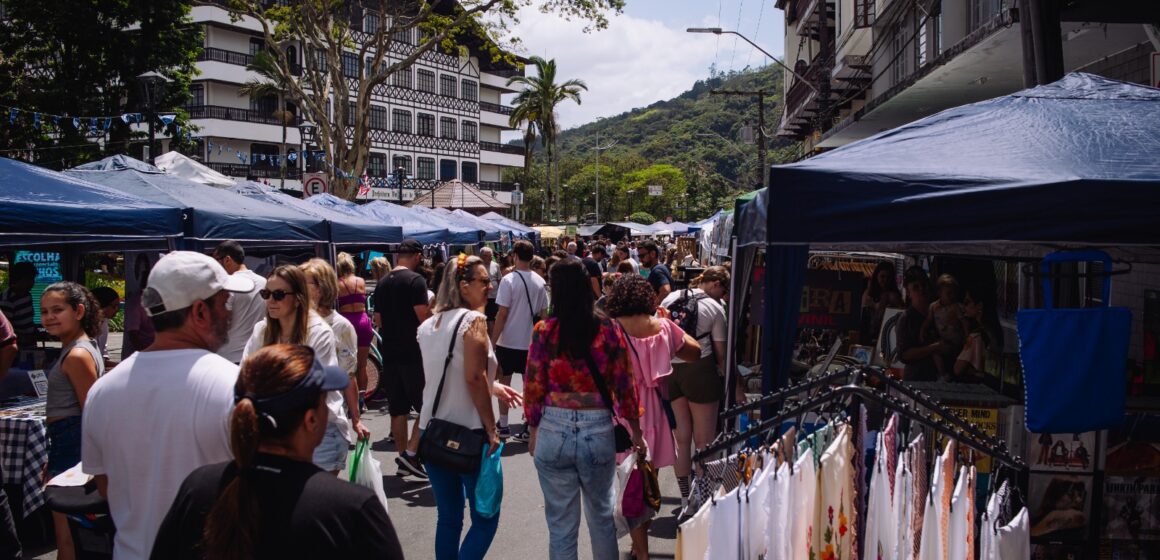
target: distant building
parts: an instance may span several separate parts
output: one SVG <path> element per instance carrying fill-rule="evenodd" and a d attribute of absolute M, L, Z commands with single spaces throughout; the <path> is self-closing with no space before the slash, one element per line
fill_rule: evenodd
<path fill-rule="evenodd" d="M 374 92 L 370 120 L 371 155 L 366 173 L 374 187 L 370 197 L 395 201 L 399 196 L 394 170 L 402 166 L 407 176 L 403 190 L 404 201 L 412 200 L 439 181 L 458 179 L 471 184 L 507 203 L 515 184 L 501 182 L 503 167 L 523 167 L 523 148 L 501 145 L 501 132 L 509 129 L 510 107 L 503 105 L 502 95 L 514 92 L 505 84 L 510 76 L 522 74 L 522 70 L 478 56 L 472 44 L 470 57 L 457 57 L 433 51 L 422 55 L 412 68 L 399 72 Z M 276 96 L 253 100 L 238 93 L 240 86 L 257 75 L 245 69 L 255 53 L 265 48 L 260 25 L 250 17 L 232 22 L 223 0 L 195 2 L 191 19 L 204 27 L 204 48 L 196 60 L 199 73 L 194 79 L 187 108 L 197 128 L 198 148 L 191 154 L 216 171 L 238 179 L 253 178 L 279 185 L 279 158 L 290 156 L 295 160 L 287 169 L 286 189 L 301 190 L 302 171 L 321 171 L 322 161 L 309 155 L 319 148 L 311 143 L 313 132 L 292 104 L 286 104 L 289 120 L 285 145 L 281 145 L 282 128 Z M 391 57 L 396 61 L 411 51 L 418 41 L 416 29 L 396 35 L 391 45 Z M 352 24 L 356 41 L 385 24 L 369 12 Z M 342 60 L 345 75 L 358 76 L 361 63 L 353 51 Z M 310 62 L 300 47 L 291 46 L 286 50 L 299 66 Z"/>
<path fill-rule="evenodd" d="M 1023 90 L 1023 43 L 1016 0 L 776 0 L 776 6 L 785 12 L 785 62 L 809 83 L 788 74 L 785 81 L 785 103 L 777 134 L 803 142 L 807 152 L 837 147 L 953 107 Z M 1160 49 L 1159 36 L 1142 22 L 1154 22 L 1155 3 L 1078 1 L 1069 3 L 1060 16 L 1064 72 L 1083 71 L 1125 81 L 1148 84 L 1151 53 Z"/>

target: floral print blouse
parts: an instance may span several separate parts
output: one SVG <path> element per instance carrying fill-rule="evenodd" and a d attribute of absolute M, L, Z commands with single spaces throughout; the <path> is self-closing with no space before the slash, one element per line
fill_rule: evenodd
<path fill-rule="evenodd" d="M 558 352 L 559 331 L 557 318 L 550 318 L 538 323 L 534 328 L 527 362 L 524 391 L 524 414 L 527 424 L 534 427 L 539 425 L 543 407 L 550 406 L 569 409 L 602 408 L 606 406 L 596 384 L 587 367 L 585 357 L 560 356 Z M 635 389 L 628 346 L 619 328 L 609 320 L 603 318 L 591 348 L 591 354 L 596 366 L 604 376 L 617 416 L 624 418 L 640 418 L 640 403 Z"/>

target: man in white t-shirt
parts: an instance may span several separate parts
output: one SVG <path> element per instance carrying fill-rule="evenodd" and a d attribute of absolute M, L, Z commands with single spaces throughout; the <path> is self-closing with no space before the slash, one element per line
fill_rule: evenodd
<path fill-rule="evenodd" d="M 201 253 L 178 251 L 161 258 L 151 271 L 141 302 L 157 329 L 154 344 L 135 353 L 94 383 L 89 392 L 83 414 L 82 456 L 83 472 L 95 476 L 99 492 L 106 497 L 116 528 L 114 555 L 118 560 L 148 559 L 159 527 L 186 476 L 200 466 L 232 460 L 228 422 L 233 408 L 238 366 L 214 353 L 226 340 L 231 322 L 227 302 L 231 294 L 253 291 L 253 283 L 242 275 L 229 275 L 215 260 Z"/>
<path fill-rule="evenodd" d="M 245 256 L 244 249 L 237 241 L 230 240 L 222 243 L 213 251 L 213 256 L 231 276 L 242 276 L 252 281 L 255 287 L 252 291 L 245 293 L 238 293 L 231 296 L 228 306 L 231 312 L 231 326 L 227 342 L 216 353 L 237 365 L 241 362 L 243 351 L 253 331 L 255 324 L 266 317 L 265 301 L 259 298 L 259 291 L 265 288 L 266 279 L 248 269 L 244 263 Z"/>
<path fill-rule="evenodd" d="M 529 268 L 534 255 L 534 250 L 530 242 L 521 240 L 514 245 L 512 253 L 515 257 L 514 271 L 501 279 L 496 300 L 499 309 L 491 334 L 501 372 L 500 382 L 509 386 L 513 373 L 524 373 L 526 366 L 533 327 L 548 307 L 547 291 L 544 280 Z M 511 433 L 508 424 L 508 408 L 501 400 L 497 432 L 501 438 L 510 437 Z M 527 429 L 516 438 L 526 442 Z"/>
<path fill-rule="evenodd" d="M 494 323 L 498 312 L 498 307 L 496 303 L 497 295 L 502 273 L 499 263 L 494 261 L 494 253 L 491 248 L 485 246 L 480 251 L 480 256 L 488 273 L 491 284 L 488 293 L 488 299 L 485 309 L 485 313 L 489 326 Z"/>

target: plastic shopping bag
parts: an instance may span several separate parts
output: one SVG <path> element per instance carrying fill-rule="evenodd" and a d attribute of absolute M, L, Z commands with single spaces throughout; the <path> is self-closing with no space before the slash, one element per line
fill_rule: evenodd
<path fill-rule="evenodd" d="M 628 534 L 630 529 L 629 521 L 625 516 L 623 510 L 622 498 L 625 493 L 625 488 L 629 480 L 631 473 L 635 471 L 637 457 L 637 453 L 630 453 L 618 466 L 616 470 L 616 477 L 614 481 L 615 488 L 614 507 L 614 521 L 616 526 L 618 539 Z"/>
<path fill-rule="evenodd" d="M 350 482 L 371 489 L 380 501 L 385 510 L 388 510 L 388 503 L 383 487 L 381 466 L 379 461 L 373 458 L 369 449 L 369 440 L 361 440 L 357 443 L 350 462 L 348 478 Z"/>
<path fill-rule="evenodd" d="M 488 454 L 488 446 L 484 446 L 480 472 L 476 483 L 475 494 L 476 510 L 482 516 L 489 519 L 499 514 L 503 495 L 503 477 L 500 458 L 505 444 L 501 442 L 497 450 L 493 454 Z"/>

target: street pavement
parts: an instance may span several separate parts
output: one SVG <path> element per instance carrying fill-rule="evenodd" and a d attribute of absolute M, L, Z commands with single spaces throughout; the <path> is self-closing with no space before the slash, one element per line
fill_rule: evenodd
<path fill-rule="evenodd" d="M 503 456 L 504 494 L 498 531 L 488 554 L 489 558 L 526 559 L 547 558 L 548 532 L 544 514 L 544 503 L 533 461 L 525 445 L 513 439 L 506 443 Z M 390 516 L 408 559 L 418 560 L 433 559 L 436 510 L 429 484 L 410 477 L 402 478 L 396 476 L 395 458 L 397 454 L 393 443 L 386 441 L 389 433 L 389 416 L 383 411 L 371 410 L 364 414 L 364 422 L 372 434 L 373 457 L 380 462 L 384 477 L 384 488 L 388 498 Z M 672 468 L 664 468 L 660 473 L 663 502 L 650 531 L 650 557 L 662 559 L 675 557 L 676 529 L 675 511 L 679 506 L 679 494 Z M 578 559 L 592 558 L 585 520 L 581 520 L 578 542 Z M 46 547 L 37 547 L 27 551 L 28 557 L 37 560 L 56 560 L 56 550 Z M 121 333 L 110 333 L 109 345 L 112 355 L 120 355 Z M 523 428 L 522 410 L 513 410 L 510 415 L 514 434 Z M 629 558 L 630 540 L 626 535 L 620 542 L 621 558 Z M 518 389 L 522 389 L 522 377 L 516 376 L 513 385 Z M 465 533 L 471 522 L 465 512 Z"/>

